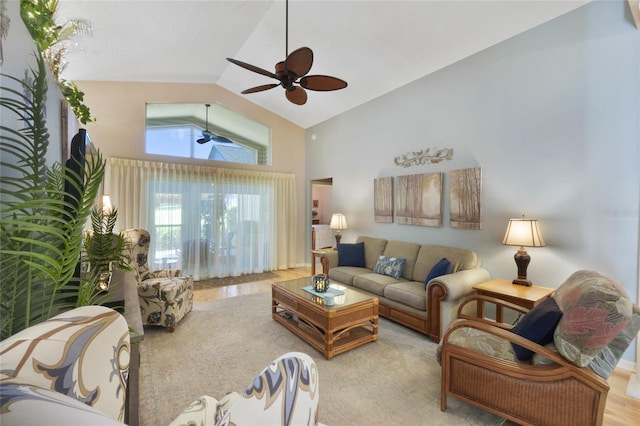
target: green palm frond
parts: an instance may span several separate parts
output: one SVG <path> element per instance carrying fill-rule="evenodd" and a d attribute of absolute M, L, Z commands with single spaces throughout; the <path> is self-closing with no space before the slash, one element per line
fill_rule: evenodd
<path fill-rule="evenodd" d="M 76 272 L 81 258 L 83 239 L 82 227 L 89 216 L 103 178 L 105 163 L 100 153 L 86 158 L 82 174 L 75 173 L 72 168 L 57 163 L 49 168 L 44 162 L 49 144 L 49 136 L 44 115 L 47 89 L 45 64 L 41 56 L 37 55 L 37 70 L 32 70 L 33 82 L 29 84 L 10 76 L 2 76 L 14 84 L 18 83 L 20 89 L 0 87 L 0 108 L 24 123 L 23 128 L 15 129 L 3 126 L 0 138 L 0 152 L 2 173 L 0 178 L 0 322 L 2 339 L 43 320 L 75 306 L 84 290 Z M 72 186 L 80 196 L 75 200 L 65 193 L 65 184 Z"/>

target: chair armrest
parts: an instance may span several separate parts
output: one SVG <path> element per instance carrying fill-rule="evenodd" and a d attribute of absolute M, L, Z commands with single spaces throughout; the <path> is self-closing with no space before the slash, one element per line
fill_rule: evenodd
<path fill-rule="evenodd" d="M 143 277 L 143 280 L 149 279 L 162 278 L 169 278 L 182 276 L 182 272 L 181 269 L 164 269 L 160 270 L 150 271 Z"/>
<path fill-rule="evenodd" d="M 224 413 L 221 409 L 220 405 L 216 399 L 207 395 L 204 395 L 195 400 L 172 421 L 168 426 L 200 425 L 207 426 L 213 426 L 224 422 L 217 423 L 218 416 L 216 415 L 219 413 L 220 417 L 224 417 Z"/>
<path fill-rule="evenodd" d="M 439 300 L 456 300 L 473 292 L 473 286 L 489 280 L 490 276 L 489 272 L 483 268 L 471 268 L 473 269 L 464 270 L 453 273 L 440 276 L 429 281 L 428 288 L 432 286 L 439 286 L 442 290 L 444 297 Z M 432 291 L 428 291 L 429 296 Z"/>
<path fill-rule="evenodd" d="M 92 305 L 72 309 L 48 320 L 32 326 L 0 342 L 0 352 L 2 359 L 2 385 L 11 383 L 34 386 L 66 395 L 94 408 L 116 420 L 124 421 L 125 403 L 130 356 L 130 337 L 127 323 L 123 316 L 110 308 Z"/>
<path fill-rule="evenodd" d="M 504 309 L 505 308 L 515 311 L 521 314 L 525 314 L 530 310 L 526 308 L 498 298 L 482 295 L 471 295 L 462 301 L 458 308 L 457 315 L 457 319 L 468 319 L 499 327 L 510 331 L 514 325 L 507 323 L 500 323 L 492 319 L 488 319 L 483 316 L 480 316 L 484 309 L 478 309 L 479 304 L 490 303 L 496 306 L 496 309 L 500 308 Z M 463 312 L 472 304 L 476 305 L 471 310 L 477 315 L 469 315 Z"/>
<path fill-rule="evenodd" d="M 459 347 L 448 342 L 451 333 L 460 328 L 471 328 L 485 332 L 501 338 L 530 350 L 564 367 L 587 371 L 591 371 L 576 366 L 568 361 L 556 352 L 529 340 L 510 331 L 486 322 L 475 320 L 477 319 L 461 319 L 452 323 L 443 338 L 442 343 L 443 351 L 447 345 Z M 486 356 L 492 356 L 487 354 L 482 354 Z"/>

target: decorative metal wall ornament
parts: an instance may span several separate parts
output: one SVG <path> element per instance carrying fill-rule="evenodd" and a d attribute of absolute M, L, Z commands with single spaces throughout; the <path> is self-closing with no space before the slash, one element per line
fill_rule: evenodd
<path fill-rule="evenodd" d="M 426 148 L 428 149 L 408 153 L 394 158 L 394 162 L 396 166 L 401 166 L 405 168 L 418 165 L 431 164 L 437 164 L 444 160 L 451 160 L 454 152 L 452 148 L 436 149 L 438 148 Z"/>

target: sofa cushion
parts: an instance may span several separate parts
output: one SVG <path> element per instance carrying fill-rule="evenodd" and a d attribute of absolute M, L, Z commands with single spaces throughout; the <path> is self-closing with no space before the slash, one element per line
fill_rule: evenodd
<path fill-rule="evenodd" d="M 392 277 L 396 279 L 399 279 L 403 272 L 406 264 L 407 259 L 403 258 L 389 257 L 381 255 L 378 260 L 374 269 L 374 272 Z"/>
<path fill-rule="evenodd" d="M 397 283 L 388 285 L 384 288 L 384 292 L 383 296 L 387 299 L 424 311 L 427 311 L 426 300 L 426 295 L 424 287 L 422 283 L 411 281 L 403 281 Z"/>
<path fill-rule="evenodd" d="M 343 243 L 337 244 L 338 258 L 338 266 L 344 266 L 365 267 L 364 247 L 364 243 L 360 243 L 348 244 Z"/>
<path fill-rule="evenodd" d="M 548 298 L 536 306 L 524 315 L 512 330 L 512 332 L 521 336 L 531 341 L 544 346 L 553 340 L 554 331 L 562 315 L 562 312 L 553 298 Z M 533 354 L 533 351 L 516 344 L 512 344 L 516 355 L 519 360 L 529 360 Z"/>
<path fill-rule="evenodd" d="M 378 257 L 383 254 L 384 251 L 387 244 L 387 240 L 379 238 L 369 237 L 365 236 L 361 236 L 357 238 L 356 242 L 363 242 L 365 246 L 365 264 L 368 269 L 373 270 L 377 261 Z"/>
<path fill-rule="evenodd" d="M 388 241 L 384 250 L 383 255 L 388 257 L 405 258 L 406 261 L 403 273 L 401 275 L 410 281 L 413 274 L 413 270 L 418 253 L 420 249 L 420 244 L 401 241 L 391 240 Z"/>
<path fill-rule="evenodd" d="M 427 244 L 420 247 L 413 271 L 413 274 L 410 280 L 424 282 L 429 272 L 438 261 L 443 258 L 447 258 L 452 264 L 451 273 L 478 267 L 480 266 L 480 259 L 474 251 L 460 248 L 437 245 L 431 245 Z"/>
<path fill-rule="evenodd" d="M 435 264 L 429 272 L 424 282 L 424 287 L 426 290 L 428 282 L 437 277 L 450 273 L 452 265 L 450 261 L 446 258 L 443 258 Z"/>
<path fill-rule="evenodd" d="M 623 331 L 632 319 L 632 309 L 633 305 L 623 288 L 613 281 L 595 271 L 577 271 L 564 282 L 553 295 L 556 302 L 563 313 L 554 334 L 554 341 L 559 353 L 569 361 L 581 367 L 588 365 L 595 356 Z"/>
<path fill-rule="evenodd" d="M 385 287 L 389 285 L 398 283 L 397 279 L 384 275 L 371 272 L 359 275 L 358 275 L 353 278 L 353 286 L 380 296 L 384 296 Z"/>
<path fill-rule="evenodd" d="M 359 275 L 372 273 L 370 269 L 358 267 L 343 266 L 341 267 L 334 267 L 329 270 L 328 275 L 331 281 L 339 282 L 345 284 L 352 285 L 354 277 Z"/>

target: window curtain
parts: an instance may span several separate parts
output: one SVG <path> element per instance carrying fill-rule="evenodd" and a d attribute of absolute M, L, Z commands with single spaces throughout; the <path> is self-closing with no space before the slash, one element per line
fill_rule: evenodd
<path fill-rule="evenodd" d="M 112 202 L 119 212 L 118 229 L 143 228 L 151 233 L 149 263 L 151 269 L 180 268 L 187 275 L 193 275 L 195 280 L 262 272 L 293 267 L 295 262 L 296 220 L 295 176 L 291 174 L 261 172 L 149 161 L 109 158 L 105 181 L 105 193 L 111 194 Z"/>

